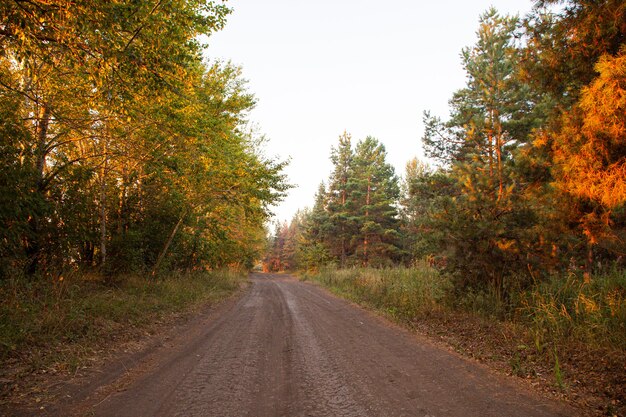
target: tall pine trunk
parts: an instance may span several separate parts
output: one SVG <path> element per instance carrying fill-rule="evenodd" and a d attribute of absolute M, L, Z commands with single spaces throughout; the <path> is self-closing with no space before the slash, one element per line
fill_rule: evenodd
<path fill-rule="evenodd" d="M 365 216 L 365 222 L 366 224 L 369 216 L 370 195 L 371 191 L 371 176 L 368 176 L 367 181 L 366 205 Z M 368 261 L 368 248 L 369 242 L 368 238 L 369 238 L 367 231 L 365 231 L 364 238 L 364 266 L 368 266 L 369 262 Z"/>
<path fill-rule="evenodd" d="M 341 257 L 340 264 L 342 268 L 345 267 L 346 261 L 346 247 L 345 236 L 346 232 L 345 227 L 345 222 L 346 221 L 342 220 L 341 225 Z M 342 211 L 346 212 L 345 211 L 346 197 L 346 191 L 345 189 L 347 180 L 345 181 L 343 186 L 342 195 Z"/>

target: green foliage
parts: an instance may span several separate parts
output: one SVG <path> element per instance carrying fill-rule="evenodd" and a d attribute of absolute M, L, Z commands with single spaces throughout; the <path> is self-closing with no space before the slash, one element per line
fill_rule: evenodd
<path fill-rule="evenodd" d="M 350 135 L 345 131 L 339 138 L 338 146 L 331 148 L 331 154 L 330 158 L 334 168 L 329 179 L 328 190 L 325 194 L 326 201 L 323 207 L 327 220 L 319 225 L 325 231 L 324 243 L 330 250 L 333 257 L 343 266 L 347 264 L 349 254 L 353 252 L 351 241 L 352 237 L 356 231 L 356 226 L 352 220 L 353 210 L 349 205 L 351 182 L 354 175 L 354 163 L 355 157 Z"/>
<path fill-rule="evenodd" d="M 346 203 L 354 231 L 351 236 L 352 256 L 356 263 L 366 266 L 381 266 L 393 264 L 400 259 L 398 213 L 395 205 L 399 198 L 399 190 L 398 179 L 392 166 L 386 162 L 387 153 L 384 146 L 372 137 L 368 137 L 364 140 L 358 142 L 355 151 L 350 177 L 348 181 L 348 195 Z"/>
<path fill-rule="evenodd" d="M 530 16 L 520 25 L 520 19 L 500 16 L 493 8 L 482 15 L 475 45 L 463 50 L 462 59 L 467 76 L 467 87 L 456 92 L 450 102 L 451 114 L 447 122 L 426 113 L 424 141 L 426 154 L 440 162 L 438 187 L 427 188 L 435 174 L 425 172 L 410 178 L 405 201 L 407 230 L 428 235 L 406 238 L 415 256 L 443 257 L 442 267 L 454 276 L 458 290 L 495 290 L 504 301 L 537 280 L 584 265 L 587 272 L 615 261 L 622 252 L 616 247 L 624 235 L 623 200 L 623 129 L 619 81 L 623 76 L 623 65 L 619 47 L 625 27 L 616 23 L 625 11 L 615 2 L 566 2 L 560 15 L 543 7 L 556 2 L 538 2 Z M 600 76 L 594 79 L 593 67 L 597 61 Z M 525 45 L 517 42 L 521 35 L 528 41 Z M 571 56 L 572 50 L 580 51 L 581 55 Z"/>
<path fill-rule="evenodd" d="M 387 153 L 383 145 L 372 136 L 358 142 L 355 149 L 352 149 L 350 134 L 344 133 L 339 139 L 339 147 L 331 149 L 331 157 L 334 167 L 327 187 L 322 183 L 317 193 L 314 208 L 297 220 L 302 224 L 302 232 L 297 240 L 299 259 L 295 266 L 308 270 L 318 268 L 328 263 L 333 263 L 342 266 L 356 265 L 387 266 L 398 263 L 402 258 L 400 227 L 397 205 L 399 198 L 399 190 L 398 179 L 392 166 L 386 162 Z"/>
<path fill-rule="evenodd" d="M 426 114 L 424 143 L 428 154 L 447 164 L 437 174 L 425 173 L 411 179 L 407 205 L 412 210 L 418 209 L 420 218 L 417 222 L 422 229 L 430 231 L 430 244 L 426 245 L 433 255 L 445 255 L 445 269 L 454 275 L 459 288 L 491 286 L 505 297 L 504 278 L 523 277 L 516 272 L 533 268 L 536 263 L 528 249 L 535 237 L 538 218 L 526 196 L 526 184 L 519 182 L 516 170 L 515 149 L 526 143 L 531 130 L 537 122 L 534 105 L 538 101 L 528 87 L 516 77 L 519 50 L 515 42 L 518 19 L 499 15 L 493 8 L 481 16 L 477 43 L 463 50 L 462 59 L 468 78 L 467 87 L 456 92 L 450 102 L 452 116 L 444 123 Z"/>
<path fill-rule="evenodd" d="M 287 163 L 263 157 L 259 139 L 245 131 L 246 115 L 256 102 L 241 77 L 240 69 L 229 64 L 203 62 L 197 36 L 221 29 L 229 10 L 222 2 L 177 0 L 152 4 L 141 2 L 74 2 L 71 6 L 35 1 L 27 4 L 7 3 L 0 6 L 2 29 L 0 61 L 0 103 L 2 143 L 1 195 L 11 196 L 11 200 L 0 200 L 0 220 L 4 234 L 0 238 L 0 271 L 5 279 L 8 269 L 24 269 L 34 277 L 38 271 L 50 275 L 67 267 L 98 268 L 109 274 L 137 271 L 204 268 L 238 264 L 250 265 L 262 248 L 261 233 L 271 205 L 281 199 L 289 186 L 282 171 Z"/>

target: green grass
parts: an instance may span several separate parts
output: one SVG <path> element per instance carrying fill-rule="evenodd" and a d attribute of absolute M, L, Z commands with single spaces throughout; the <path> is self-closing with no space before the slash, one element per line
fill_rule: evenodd
<path fill-rule="evenodd" d="M 418 315 L 430 313 L 432 310 L 440 308 L 451 287 L 451 281 L 424 263 L 411 268 L 400 267 L 383 269 L 365 268 L 354 268 L 339 270 L 331 268 L 322 268 L 319 272 L 305 276 L 321 283 L 338 294 L 354 301 L 368 305 L 400 321 L 408 322 Z"/>
<path fill-rule="evenodd" d="M 103 343 L 121 338 L 174 313 L 190 310 L 198 306 L 225 298 L 236 291 L 245 278 L 241 273 L 225 271 L 172 275 L 154 281 L 138 276 L 117 277 L 116 284 L 107 284 L 97 277 L 91 277 L 75 273 L 46 282 L 20 279 L 8 280 L 0 283 L 0 363 L 21 366 L 23 372 L 32 371 L 51 365 L 62 368 L 70 368 L 80 363 L 82 357 Z"/>

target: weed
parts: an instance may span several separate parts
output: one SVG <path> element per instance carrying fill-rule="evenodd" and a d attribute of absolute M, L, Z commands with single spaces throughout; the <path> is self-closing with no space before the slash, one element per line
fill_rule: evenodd
<path fill-rule="evenodd" d="M 353 300 L 367 304 L 383 312 L 400 321 L 409 321 L 418 315 L 427 314 L 434 309 L 438 308 L 451 287 L 451 282 L 434 269 L 425 263 L 409 268 L 392 268 L 384 269 L 362 268 L 354 268 L 339 270 L 332 268 L 323 268 L 316 274 L 308 276 L 324 284 L 337 293 Z"/>
<path fill-rule="evenodd" d="M 559 389 L 564 390 L 565 386 L 562 372 L 560 366 L 558 355 L 556 347 L 555 347 L 553 351 L 554 363 L 554 367 L 553 369 L 556 382 Z"/>
<path fill-rule="evenodd" d="M 137 275 L 120 277 L 114 285 L 75 273 L 51 282 L 16 279 L 0 283 L 0 296 L 3 301 L 0 305 L 0 363 L 11 361 L 20 363 L 30 370 L 43 369 L 52 362 L 65 369 L 78 368 L 81 357 L 88 356 L 90 347 L 156 320 L 167 314 L 188 309 L 205 302 L 223 298 L 238 289 L 243 274 L 224 271 L 171 275 L 157 280 L 150 280 Z"/>

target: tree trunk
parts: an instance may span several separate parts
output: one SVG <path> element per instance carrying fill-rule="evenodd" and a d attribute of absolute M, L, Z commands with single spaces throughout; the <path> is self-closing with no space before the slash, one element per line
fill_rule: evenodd
<path fill-rule="evenodd" d="M 94 253 L 95 249 L 93 242 L 89 241 L 84 241 L 82 246 L 81 255 L 81 262 L 84 266 L 91 267 L 93 266 Z"/>
<path fill-rule="evenodd" d="M 103 143 L 104 153 L 104 159 L 101 171 L 100 194 L 100 241 L 101 263 L 101 267 L 105 266 L 107 259 L 107 253 L 106 238 L 107 234 L 106 213 L 106 172 L 108 163 L 107 148 L 107 143 L 105 138 Z"/>
<path fill-rule="evenodd" d="M 365 214 L 365 222 L 367 222 L 369 215 L 370 194 L 371 190 L 371 178 L 372 177 L 368 176 L 367 181 L 366 207 Z M 367 230 L 364 235 L 364 266 L 368 266 L 368 243 L 369 245 L 368 236 Z"/>
<path fill-rule="evenodd" d="M 498 202 L 501 200 L 503 193 L 503 184 L 502 161 L 502 157 L 501 140 L 500 135 L 496 135 L 496 143 L 497 165 L 498 175 L 499 187 L 497 200 Z"/>
<path fill-rule="evenodd" d="M 48 131 L 51 114 L 50 106 L 44 102 L 41 107 L 36 129 L 37 144 L 36 155 L 36 171 L 37 175 L 36 184 L 36 191 L 44 200 L 44 178 L 46 167 L 46 160 L 48 151 L 47 142 Z M 27 239 L 25 250 L 27 258 L 27 264 L 25 268 L 26 274 L 31 275 L 35 274 L 39 266 L 41 254 L 39 215 L 35 212 L 28 221 L 30 231 L 30 235 Z"/>
<path fill-rule="evenodd" d="M 346 263 L 346 254 L 345 231 L 345 221 L 342 220 L 341 225 L 341 254 L 340 267 L 344 267 Z M 342 191 L 342 211 L 346 212 L 345 211 L 346 196 L 346 192 L 345 188 L 346 186 L 345 181 L 343 185 L 344 189 Z"/>
<path fill-rule="evenodd" d="M 178 230 L 184 219 L 185 215 L 184 213 L 178 221 L 167 240 L 164 247 L 158 257 L 151 274 L 154 277 L 158 271 L 159 267 L 169 248 Z"/>
<path fill-rule="evenodd" d="M 499 202 L 503 195 L 503 178 L 502 155 L 502 150 L 503 145 L 502 138 L 502 127 L 498 117 L 497 122 L 496 147 L 498 176 L 499 186 L 498 196 L 497 201 Z M 496 112 L 496 118 L 498 116 L 497 110 Z"/>

